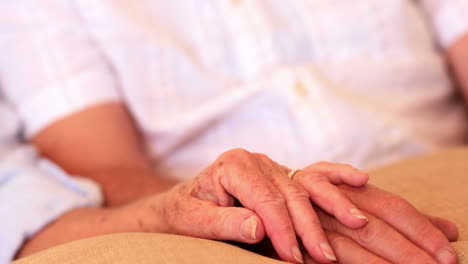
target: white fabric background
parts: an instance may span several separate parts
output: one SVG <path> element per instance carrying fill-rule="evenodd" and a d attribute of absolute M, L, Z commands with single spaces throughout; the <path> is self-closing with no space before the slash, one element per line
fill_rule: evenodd
<path fill-rule="evenodd" d="M 143 132 L 157 166 L 167 173 L 180 178 L 190 178 L 226 149 L 237 147 L 268 154 L 274 159 L 293 167 L 300 167 L 317 160 L 347 162 L 365 168 L 408 156 L 462 143 L 466 128 L 462 105 L 454 100 L 454 89 L 438 46 L 446 47 L 467 31 L 468 23 L 464 16 L 468 11 L 467 0 L 386 1 L 382 0 L 290 0 L 239 0 L 181 0 L 177 1 L 151 0 L 132 1 L 128 0 L 18 0 L 2 2 L 0 24 L 5 33 L 0 36 L 0 77 L 5 93 L 17 108 L 25 122 L 27 135 L 31 136 L 52 122 L 95 103 L 122 100 L 129 106 Z"/>

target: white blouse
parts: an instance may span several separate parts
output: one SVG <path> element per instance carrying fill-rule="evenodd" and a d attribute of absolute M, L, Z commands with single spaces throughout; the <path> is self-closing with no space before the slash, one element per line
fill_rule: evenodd
<path fill-rule="evenodd" d="M 14 104 L 24 123 L 25 134 L 30 137 L 51 123 L 94 104 L 110 101 L 123 101 L 133 114 L 144 135 L 157 167 L 173 177 L 189 178 L 211 163 L 221 152 L 237 147 L 267 154 L 280 163 L 299 168 L 317 160 L 345 162 L 364 168 L 380 165 L 398 159 L 462 143 L 466 132 L 466 120 L 461 102 L 456 99 L 454 88 L 442 57 L 443 49 L 468 31 L 468 0 L 354 0 L 350 1 L 336 0 L 139 0 L 16 0 L 0 3 L 0 80 L 4 95 Z"/>

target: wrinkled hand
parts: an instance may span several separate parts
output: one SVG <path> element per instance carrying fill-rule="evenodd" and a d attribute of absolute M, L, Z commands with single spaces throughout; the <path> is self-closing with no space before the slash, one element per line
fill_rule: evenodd
<path fill-rule="evenodd" d="M 296 235 L 300 237 L 308 253 L 316 262 L 329 263 L 335 256 L 328 242 L 318 217 L 310 201 L 311 200 L 339 219 L 343 225 L 353 229 L 366 225 L 367 219 L 333 184 L 343 183 L 359 187 L 367 182 L 368 175 L 349 166 L 321 162 L 310 166 L 297 174 L 292 182 L 287 176 L 289 169 L 274 162 L 265 155 L 252 153 L 237 148 L 222 154 L 215 162 L 192 181 L 180 184 L 164 194 L 146 199 L 146 208 L 152 208 L 158 216 L 159 228 L 150 228 L 155 231 L 212 239 L 237 241 L 250 244 L 259 243 L 267 234 L 279 256 L 284 260 L 291 262 L 302 262 L 302 256 L 298 246 Z M 237 199 L 244 207 L 234 207 Z M 141 225 L 147 225 L 148 221 L 143 221 Z"/>
<path fill-rule="evenodd" d="M 456 226 L 447 220 L 426 216 L 419 212 L 405 200 L 399 197 L 372 186 L 368 186 L 361 188 L 351 188 L 346 185 L 337 187 L 356 205 L 364 211 L 370 221 L 367 225 L 358 229 L 351 229 L 343 225 L 333 217 L 321 210 L 317 210 L 320 220 L 326 231 L 327 236 L 338 258 L 339 263 L 359 264 L 364 263 L 428 263 L 451 264 L 457 263 L 455 251 L 448 242 L 457 240 L 458 234 Z M 306 263 L 316 263 L 310 260 L 306 257 Z"/>

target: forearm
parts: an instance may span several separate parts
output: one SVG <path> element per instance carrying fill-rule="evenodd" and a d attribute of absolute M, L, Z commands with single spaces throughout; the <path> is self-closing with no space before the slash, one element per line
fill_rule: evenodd
<path fill-rule="evenodd" d="M 164 192 L 172 187 L 176 184 L 177 181 L 158 176 L 158 173 L 151 169 L 128 169 L 123 168 L 119 169 L 112 169 L 100 171 L 94 171 L 85 173 L 83 174 L 100 184 L 105 198 L 105 204 L 109 206 L 116 206 L 126 204 L 126 203 L 148 195 Z"/>
<path fill-rule="evenodd" d="M 160 177 L 154 173 L 150 160 L 147 155 L 137 127 L 124 105 L 117 103 L 107 103 L 87 109 L 56 122 L 45 129 L 32 140 L 40 151 L 42 155 L 52 160 L 71 174 L 90 178 L 100 184 L 104 192 L 105 201 L 107 205 L 119 205 L 148 194 L 163 191 L 170 187 L 173 183 Z"/>
<path fill-rule="evenodd" d="M 44 129 L 32 139 L 33 143 L 37 146 L 43 155 L 59 164 L 69 172 L 73 174 L 82 174 L 97 171 L 101 171 L 120 168 L 133 168 L 146 169 L 150 167 L 150 163 L 143 146 L 141 137 L 133 120 L 123 104 L 110 102 L 91 107 L 79 112 L 66 117 L 53 123 Z"/>
<path fill-rule="evenodd" d="M 447 49 L 448 60 L 453 71 L 455 77 L 457 81 L 462 93 L 466 103 L 468 106 L 468 34 L 458 40 L 452 45 Z"/>
<path fill-rule="evenodd" d="M 132 231 L 131 224 L 128 223 L 128 216 L 121 214 L 115 210 L 96 208 L 83 208 L 70 211 L 62 216 L 52 223 L 47 226 L 29 240 L 25 242 L 22 248 L 18 253 L 17 257 L 23 257 L 51 247 L 75 240 L 112 233 L 121 232 L 125 230 Z"/>
<path fill-rule="evenodd" d="M 164 219 L 161 213 L 163 206 L 161 202 L 161 194 L 151 198 L 151 203 L 148 203 L 147 199 L 141 199 L 128 205 L 117 208 L 82 208 L 73 210 L 66 213 L 48 225 L 23 244 L 17 255 L 18 258 L 24 257 L 45 249 L 76 240 L 97 236 L 115 233 L 132 232 L 156 232 L 160 233 L 166 231 Z"/>
<path fill-rule="evenodd" d="M 160 223 L 154 209 L 147 209 L 142 203 L 145 199 L 134 201 L 143 196 L 163 192 L 173 186 L 175 182 L 160 177 L 155 173 L 142 145 L 141 138 L 136 127 L 123 105 L 112 103 L 90 108 L 52 124 L 33 139 L 34 143 L 43 155 L 59 165 L 71 174 L 89 178 L 101 185 L 106 203 L 109 207 L 105 208 L 86 208 L 73 210 L 63 215 L 47 226 L 25 243 L 17 256 L 25 256 L 53 246 L 79 239 L 112 233 L 127 232 L 158 232 L 165 228 L 156 228 Z M 156 209 L 160 206 L 153 204 Z"/>

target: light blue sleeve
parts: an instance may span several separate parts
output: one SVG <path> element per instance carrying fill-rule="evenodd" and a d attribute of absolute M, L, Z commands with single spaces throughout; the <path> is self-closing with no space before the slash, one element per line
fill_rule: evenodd
<path fill-rule="evenodd" d="M 19 248 L 25 240 L 32 236 L 46 225 L 64 213 L 75 208 L 81 207 L 98 206 L 102 201 L 101 193 L 99 187 L 90 181 L 78 178 L 72 178 L 50 161 L 41 159 L 33 147 L 25 146 L 16 146 L 0 157 L 0 264 L 10 263 Z"/>

